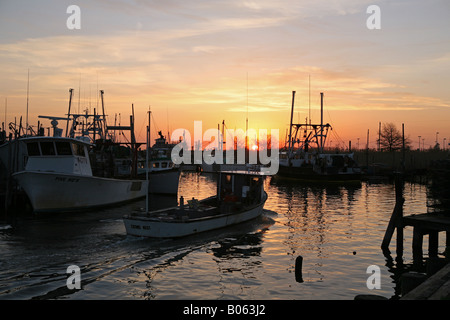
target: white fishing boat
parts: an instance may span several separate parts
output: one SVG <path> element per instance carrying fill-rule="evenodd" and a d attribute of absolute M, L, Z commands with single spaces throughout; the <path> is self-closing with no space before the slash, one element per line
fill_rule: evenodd
<path fill-rule="evenodd" d="M 264 204 L 267 199 L 267 194 L 264 190 L 264 174 L 260 172 L 242 171 L 218 172 L 217 195 L 202 200 L 192 199 L 185 204 L 182 196 L 179 206 L 150 212 L 135 212 L 123 218 L 127 234 L 135 236 L 159 238 L 176 238 L 225 227 L 241 223 L 256 218 L 261 215 Z"/>
<path fill-rule="evenodd" d="M 70 89 L 69 108 L 67 117 L 44 116 L 40 115 L 39 118 L 50 119 L 52 128 L 48 127 L 48 136 L 44 136 L 45 130 L 38 122 L 38 128 L 36 132 L 29 126 L 28 130 L 22 129 L 21 120 L 19 125 L 10 123 L 10 128 L 14 130 L 14 139 L 5 140 L 6 133 L 0 135 L 0 167 L 0 181 L 7 180 L 11 174 L 28 197 L 35 212 L 50 211 L 71 211 L 101 206 L 106 206 L 133 200 L 144 197 L 148 192 L 148 183 L 142 179 L 138 179 L 135 170 L 132 175 L 124 176 L 121 171 L 122 167 L 114 166 L 118 162 L 116 152 L 121 155 L 120 148 L 128 150 L 130 155 L 122 160 L 130 162 L 129 167 L 134 169 L 136 165 L 134 156 L 137 152 L 138 144 L 134 135 L 134 116 L 130 116 L 130 126 L 107 126 L 103 99 L 103 90 L 100 91 L 102 99 L 102 114 L 97 113 L 95 107 L 93 114 L 89 113 L 86 108 L 85 113 L 77 114 L 71 113 L 71 103 L 74 89 Z M 115 139 L 117 131 L 130 130 L 131 142 L 129 147 L 125 147 Z M 58 127 L 58 119 L 66 122 L 65 137 L 62 129 Z M 51 128 L 54 136 L 50 136 Z"/>
<path fill-rule="evenodd" d="M 109 205 L 125 202 L 144 197 L 147 191 L 146 181 L 109 178 L 93 176 L 88 150 L 91 144 L 83 140 L 66 137 L 48 137 L 38 136 L 36 137 L 21 138 L 20 142 L 26 144 L 26 162 L 24 170 L 14 173 L 13 176 L 27 195 L 35 212 L 71 211 Z"/>

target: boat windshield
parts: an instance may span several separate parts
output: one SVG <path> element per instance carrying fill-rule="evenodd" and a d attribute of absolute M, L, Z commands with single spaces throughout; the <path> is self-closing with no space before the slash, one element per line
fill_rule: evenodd
<path fill-rule="evenodd" d="M 40 156 L 39 142 L 32 142 L 31 143 L 27 143 L 27 146 L 28 156 Z"/>
<path fill-rule="evenodd" d="M 41 149 L 42 155 L 56 155 L 55 148 L 53 142 L 41 142 L 40 145 L 41 145 Z"/>
<path fill-rule="evenodd" d="M 26 143 L 27 148 L 28 156 L 70 156 L 74 155 L 78 156 L 85 157 L 84 145 L 76 143 L 72 143 L 65 141 L 42 141 L 38 142 L 36 141 Z"/>
<path fill-rule="evenodd" d="M 55 144 L 58 156 L 59 155 L 72 155 L 72 151 L 68 142 L 55 142 Z"/>

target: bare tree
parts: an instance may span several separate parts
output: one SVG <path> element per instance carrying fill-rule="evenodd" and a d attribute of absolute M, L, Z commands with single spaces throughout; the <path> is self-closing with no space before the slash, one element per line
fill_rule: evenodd
<path fill-rule="evenodd" d="M 393 123 L 384 123 L 382 129 L 380 133 L 380 145 L 382 150 L 393 151 L 402 149 L 403 143 L 402 133 L 400 131 Z M 410 148 L 410 142 L 409 138 L 405 138 L 405 147 L 406 149 Z"/>

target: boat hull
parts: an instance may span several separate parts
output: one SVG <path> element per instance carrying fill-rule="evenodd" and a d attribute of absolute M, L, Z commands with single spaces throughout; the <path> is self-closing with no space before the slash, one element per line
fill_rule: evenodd
<path fill-rule="evenodd" d="M 281 166 L 280 164 L 277 175 L 283 177 L 295 179 L 308 181 L 325 182 L 341 182 L 356 183 L 360 183 L 361 179 L 361 173 L 334 173 L 320 174 L 313 171 L 311 167 L 295 167 Z"/>
<path fill-rule="evenodd" d="M 263 207 L 267 197 L 267 193 L 264 192 L 263 200 L 257 205 L 238 213 L 231 213 L 191 220 L 180 220 L 167 222 L 145 217 L 125 217 L 124 222 L 127 234 L 135 236 L 157 238 L 175 238 L 187 236 L 203 232 L 217 229 L 238 224 L 256 218 L 262 214 Z"/>
<path fill-rule="evenodd" d="M 48 172 L 41 172 L 26 171 L 16 173 L 13 175 L 27 195 L 31 203 L 34 212 L 44 212 L 75 211 L 121 203 L 145 197 L 147 190 L 145 181 L 139 180 L 129 180 L 113 179 L 91 176 L 74 175 Z"/>

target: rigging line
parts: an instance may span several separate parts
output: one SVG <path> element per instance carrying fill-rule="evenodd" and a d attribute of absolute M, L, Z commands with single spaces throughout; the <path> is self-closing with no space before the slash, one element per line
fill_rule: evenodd
<path fill-rule="evenodd" d="M 138 132 L 138 136 L 140 136 L 142 131 L 143 127 L 146 127 L 146 120 L 144 117 L 144 120 L 143 120 L 139 130 Z"/>
<path fill-rule="evenodd" d="M 224 125 L 227 133 L 230 129 L 227 127 L 226 123 L 225 122 Z"/>
<path fill-rule="evenodd" d="M 153 124 L 154 124 L 153 128 L 155 131 L 156 136 L 158 133 L 158 131 L 160 131 L 155 119 L 154 118 L 154 114 L 152 111 L 151 116 L 152 120 L 153 118 Z"/>
<path fill-rule="evenodd" d="M 131 143 L 130 142 L 122 130 L 120 133 L 123 137 L 124 137 L 127 144 Z"/>
<path fill-rule="evenodd" d="M 341 139 L 341 137 L 335 132 L 332 133 L 334 138 L 338 140 L 337 142 L 342 143 L 346 144 L 345 143 L 345 141 Z"/>
<path fill-rule="evenodd" d="M 332 130 L 331 130 L 337 139 L 341 140 L 342 143 L 345 143 L 345 141 L 341 138 L 337 132 L 337 131 L 338 130 L 334 129 Z M 327 109 L 327 113 L 329 118 L 332 125 L 332 128 L 334 128 L 333 122 L 330 115 L 329 111 Z"/>

